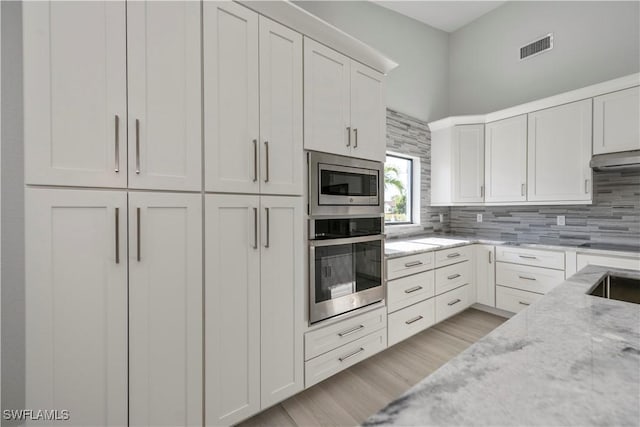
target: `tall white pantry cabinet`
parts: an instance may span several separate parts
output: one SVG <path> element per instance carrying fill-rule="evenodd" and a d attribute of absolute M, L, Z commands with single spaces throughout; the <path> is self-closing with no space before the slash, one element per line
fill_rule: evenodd
<path fill-rule="evenodd" d="M 302 35 L 232 2 L 24 2 L 23 3 L 24 54 L 26 253 L 26 408 L 69 408 L 71 425 L 214 425 L 234 423 L 302 390 L 303 209 L 302 204 Z M 239 37 L 250 37 L 250 53 L 236 49 Z M 246 96 L 231 109 L 232 92 Z"/>

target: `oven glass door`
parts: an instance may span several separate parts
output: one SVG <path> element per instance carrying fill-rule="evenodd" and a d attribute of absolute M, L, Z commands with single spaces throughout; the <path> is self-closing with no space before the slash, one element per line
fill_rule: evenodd
<path fill-rule="evenodd" d="M 382 271 L 383 243 L 382 237 L 374 236 L 360 238 L 348 239 L 326 240 L 319 242 L 312 247 L 311 308 L 311 321 L 313 322 L 337 315 L 383 299 L 384 295 Z"/>
<path fill-rule="evenodd" d="M 378 171 L 374 170 L 333 165 L 319 164 L 319 178 L 318 183 L 319 205 L 377 205 L 379 201 L 378 188 Z"/>

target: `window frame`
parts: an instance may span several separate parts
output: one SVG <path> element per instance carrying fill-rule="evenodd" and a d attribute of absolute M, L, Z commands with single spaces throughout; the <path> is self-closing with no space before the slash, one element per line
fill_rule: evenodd
<path fill-rule="evenodd" d="M 409 221 L 397 222 L 384 222 L 385 227 L 406 226 L 415 226 L 420 225 L 420 182 L 420 158 L 418 157 L 402 153 L 390 151 L 386 151 L 385 157 L 392 157 L 410 161 L 410 170 L 407 194 L 407 203 L 410 207 L 410 216 Z"/>

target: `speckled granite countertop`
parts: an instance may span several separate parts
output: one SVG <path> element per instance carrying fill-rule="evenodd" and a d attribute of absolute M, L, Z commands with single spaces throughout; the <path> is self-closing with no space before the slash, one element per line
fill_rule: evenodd
<path fill-rule="evenodd" d="M 418 426 L 524 426 L 584 426 L 599 425 L 640 426 L 640 305 L 586 295 L 607 271 L 621 275 L 640 279 L 640 273 L 589 265 L 555 288 L 539 300 L 497 328 L 365 422 L 366 426 L 389 425 Z"/>
<path fill-rule="evenodd" d="M 609 255 L 636 255 L 640 256 L 640 246 L 634 247 L 625 245 L 607 244 L 599 244 L 595 243 L 588 247 L 573 245 L 555 245 L 531 243 L 518 243 L 478 238 L 474 237 L 470 238 L 455 236 L 426 235 L 424 236 L 414 236 L 400 239 L 388 238 L 385 245 L 385 257 L 389 259 L 425 252 L 452 248 L 472 244 L 505 245 L 527 248 L 563 251 L 572 250 L 582 253 L 587 253 Z"/>

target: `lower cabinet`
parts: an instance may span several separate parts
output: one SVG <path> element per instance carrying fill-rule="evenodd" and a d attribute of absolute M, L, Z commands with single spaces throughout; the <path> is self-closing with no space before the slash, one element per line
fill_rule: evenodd
<path fill-rule="evenodd" d="M 475 255 L 475 266 L 476 288 L 476 302 L 487 306 L 496 307 L 495 288 L 495 246 L 489 245 L 474 245 Z"/>
<path fill-rule="evenodd" d="M 580 270 L 588 265 L 597 265 L 614 268 L 622 268 L 627 269 L 640 270 L 640 256 L 613 256 L 589 253 L 584 254 L 579 252 L 577 255 L 577 270 Z"/>
<path fill-rule="evenodd" d="M 453 290 L 442 294 L 435 297 L 435 322 L 437 323 L 462 311 L 474 303 L 475 297 L 473 294 L 473 288 L 471 284 L 467 284 Z"/>
<path fill-rule="evenodd" d="M 526 308 L 534 302 L 543 297 L 543 295 L 538 293 L 530 292 L 503 286 L 496 286 L 496 304 L 497 308 L 514 313 L 517 313 Z"/>
<path fill-rule="evenodd" d="M 388 345 L 391 346 L 431 326 L 435 323 L 435 313 L 434 298 L 431 298 L 415 304 L 393 313 L 389 314 L 388 321 Z"/>
<path fill-rule="evenodd" d="M 298 197 L 283 197 L 240 195 L 205 195 L 205 365 L 205 417 L 207 425 L 227 425 L 239 422 L 262 409 L 303 389 L 302 307 L 300 303 L 304 284 L 302 267 L 303 242 L 302 199 Z"/>

